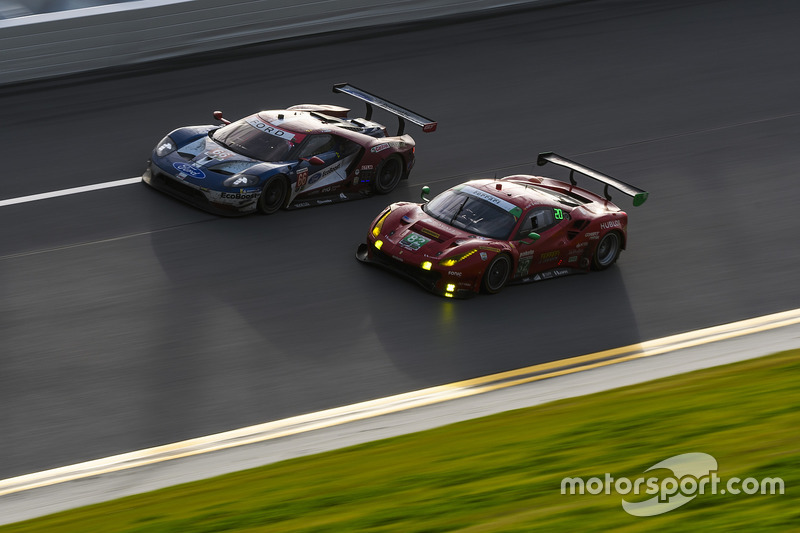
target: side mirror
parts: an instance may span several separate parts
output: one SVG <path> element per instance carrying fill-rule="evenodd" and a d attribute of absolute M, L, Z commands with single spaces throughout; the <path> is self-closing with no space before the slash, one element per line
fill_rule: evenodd
<path fill-rule="evenodd" d="M 424 202 L 428 202 L 430 200 L 425 196 L 429 194 L 430 194 L 430 187 L 426 185 L 422 187 L 421 192 L 421 198 Z"/>
<path fill-rule="evenodd" d="M 527 238 L 531 239 L 531 241 L 535 241 L 539 239 L 540 237 L 541 236 L 537 233 L 536 232 L 532 232 L 528 233 Z M 523 244 L 528 245 L 533 244 L 533 242 L 523 241 L 525 240 L 520 240 L 520 243 Z"/>
<path fill-rule="evenodd" d="M 306 161 L 312 165 L 323 165 L 325 164 L 324 160 L 317 156 L 313 156 L 310 158 L 301 158 L 302 161 Z"/>
<path fill-rule="evenodd" d="M 218 110 L 213 112 L 213 117 L 217 120 L 227 125 L 232 123 L 231 122 L 223 117 L 223 112 Z"/>

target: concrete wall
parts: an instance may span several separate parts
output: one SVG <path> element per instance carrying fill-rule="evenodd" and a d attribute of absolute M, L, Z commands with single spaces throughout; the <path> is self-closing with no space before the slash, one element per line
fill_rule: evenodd
<path fill-rule="evenodd" d="M 534 2 L 538 0 L 221 0 L 141 0 L 127 3 L 0 20 L 0 85 L 74 73 L 107 67 L 131 64 L 234 46 L 330 31 L 417 20 Z"/>

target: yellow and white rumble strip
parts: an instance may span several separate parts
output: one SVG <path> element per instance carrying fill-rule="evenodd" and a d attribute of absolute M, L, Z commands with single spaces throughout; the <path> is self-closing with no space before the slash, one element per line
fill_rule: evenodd
<path fill-rule="evenodd" d="M 800 309 L 788 311 L 671 336 L 613 349 L 411 392 L 289 418 L 207 436 L 11 478 L 0 481 L 0 496 L 118 471 L 270 440 L 306 432 L 484 393 L 540 380 L 666 353 L 770 330 L 800 323 Z"/>

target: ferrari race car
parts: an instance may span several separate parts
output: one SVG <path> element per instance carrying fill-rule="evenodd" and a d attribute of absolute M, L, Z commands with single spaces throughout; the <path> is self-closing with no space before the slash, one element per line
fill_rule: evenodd
<path fill-rule="evenodd" d="M 514 175 L 498 179 L 479 179 L 460 184 L 421 204 L 402 202 L 395 203 L 384 209 L 372 223 L 367 234 L 367 242 L 360 245 L 356 253 L 357 260 L 378 265 L 411 278 L 432 292 L 449 297 L 468 297 L 480 292 L 497 293 L 509 282 L 523 283 L 548 279 L 591 270 L 603 270 L 614 264 L 627 243 L 627 214 L 611 202 L 608 188 L 612 187 L 632 197 L 634 207 L 643 204 L 648 196 L 647 192 L 548 151 L 539 155 L 537 162 L 540 166 L 550 162 L 570 169 L 570 183 L 538 176 Z M 575 171 L 605 184 L 604 198 L 577 186 Z M 423 201 L 429 189 L 423 187 Z"/>
<path fill-rule="evenodd" d="M 348 84 L 335 84 L 332 91 L 351 95 L 367 104 L 366 118 L 347 119 L 349 109 L 333 105 L 303 104 L 280 110 L 261 111 L 232 123 L 218 111 L 213 116 L 223 124 L 177 128 L 162 139 L 155 147 L 142 178 L 145 183 L 204 210 L 221 215 L 242 215 L 257 211 L 269 215 L 283 208 L 297 208 L 343 201 L 392 191 L 402 179 L 406 179 L 415 163 L 415 143 L 411 136 L 404 134 L 405 120 L 417 125 L 425 132 L 434 132 L 438 123 L 389 101 Z M 388 136 L 386 127 L 371 120 L 374 106 L 396 115 L 400 119 L 396 136 Z"/>

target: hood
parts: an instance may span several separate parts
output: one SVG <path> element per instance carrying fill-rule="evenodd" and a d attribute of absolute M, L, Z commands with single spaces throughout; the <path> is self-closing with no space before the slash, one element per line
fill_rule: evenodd
<path fill-rule="evenodd" d="M 412 205 L 410 209 L 399 209 L 392 228 L 394 232 L 388 239 L 395 245 L 402 249 L 405 254 L 434 259 L 442 259 L 490 244 L 494 239 L 474 235 L 439 221 L 426 213 L 417 205 Z"/>
<path fill-rule="evenodd" d="M 196 168 L 202 168 L 226 175 L 231 175 L 243 172 L 257 165 L 267 165 L 271 167 L 283 165 L 268 164 L 234 152 L 220 145 L 208 136 L 205 136 L 177 149 L 178 156 L 188 161 Z"/>

